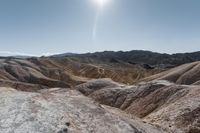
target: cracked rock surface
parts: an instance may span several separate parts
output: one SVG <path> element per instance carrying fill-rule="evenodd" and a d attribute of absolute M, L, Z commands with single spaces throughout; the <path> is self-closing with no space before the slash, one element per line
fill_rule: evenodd
<path fill-rule="evenodd" d="M 56 89 L 43 90 L 39 92 L 24 92 L 15 90 L 11 88 L 0 88 L 0 133 L 165 133 L 162 130 L 149 124 L 143 122 L 137 118 L 131 118 L 123 112 L 115 108 L 104 106 L 99 104 L 95 102 L 91 99 L 84 96 L 79 92 L 75 90 L 54 88 Z"/>

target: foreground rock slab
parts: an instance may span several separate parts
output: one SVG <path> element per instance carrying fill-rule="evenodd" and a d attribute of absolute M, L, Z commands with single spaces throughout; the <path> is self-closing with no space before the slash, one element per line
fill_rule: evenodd
<path fill-rule="evenodd" d="M 102 106 L 98 104 L 91 99 L 84 96 L 77 91 L 73 90 L 65 89 L 54 89 L 44 90 L 40 92 L 36 93 L 32 92 L 23 92 L 19 91 L 9 88 L 0 88 L 0 133 L 160 133 L 164 132 L 151 125 L 144 123 L 138 119 L 131 119 L 122 112 L 117 109 L 110 107 Z"/>

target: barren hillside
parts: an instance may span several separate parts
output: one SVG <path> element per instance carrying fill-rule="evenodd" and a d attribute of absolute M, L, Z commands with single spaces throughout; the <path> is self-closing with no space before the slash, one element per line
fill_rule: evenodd
<path fill-rule="evenodd" d="M 7 133 L 11 132 L 20 133 L 30 132 L 47 133 L 77 133 L 81 132 L 86 133 L 130 133 L 200 133 L 200 99 L 200 62 L 193 62 L 169 69 L 152 68 L 151 66 L 142 64 L 119 61 L 114 59 L 109 61 L 98 60 L 86 57 L 81 58 L 77 57 L 71 57 L 55 58 L 44 57 L 40 58 L 29 58 L 25 59 L 9 58 L 0 58 L 0 87 L 0 98 L 0 133 Z"/>
<path fill-rule="evenodd" d="M 158 80 L 167 80 L 178 84 L 193 85 L 191 84 L 196 85 L 200 84 L 200 62 L 198 61 L 199 62 L 195 62 L 187 64 L 182 65 L 169 70 L 155 75 L 151 76 L 147 78 L 143 79 L 143 81 L 149 81 L 157 79 Z"/>
<path fill-rule="evenodd" d="M 93 63 L 81 63 L 80 60 L 75 59 L 71 58 L 33 58 L 23 59 L 9 58 L 0 59 L 0 82 L 2 87 L 11 87 L 16 88 L 22 90 L 33 91 L 38 90 L 43 88 L 62 87 L 62 88 L 71 87 L 85 82 L 91 79 L 106 78 L 110 78 L 118 82 L 128 84 L 132 84 L 141 79 L 148 76 L 161 71 L 157 69 L 151 69 L 149 70 L 140 65 L 135 65 L 123 63 L 103 63 L 99 64 Z"/>
<path fill-rule="evenodd" d="M 118 108 L 128 113 L 138 117 L 147 122 L 156 125 L 161 128 L 168 132 L 177 133 L 200 133 L 200 127 L 199 123 L 200 119 L 200 110 L 199 112 L 200 104 L 200 86 L 184 85 L 177 85 L 163 80 L 144 83 L 136 86 L 127 86 L 121 85 L 112 81 L 108 79 L 102 79 L 100 80 L 93 80 L 86 83 L 80 85 L 76 87 L 77 90 L 90 97 L 101 104 L 103 104 Z"/>

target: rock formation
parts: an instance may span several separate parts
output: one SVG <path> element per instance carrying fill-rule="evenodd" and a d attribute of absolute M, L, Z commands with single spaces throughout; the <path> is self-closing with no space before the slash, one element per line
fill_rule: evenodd
<path fill-rule="evenodd" d="M 111 80 L 105 79 L 99 80 L 93 80 L 86 83 L 80 85 L 76 87 L 77 90 L 90 97 L 101 104 L 103 104 L 118 108 L 128 113 L 138 117 L 145 121 L 158 126 L 165 130 L 169 132 L 180 133 L 195 133 L 200 132 L 200 123 L 199 125 L 200 117 L 200 86 L 190 85 L 179 85 L 162 80 L 158 81 L 154 81 L 143 83 L 133 86 L 120 85 L 113 82 L 107 83 Z"/>
<path fill-rule="evenodd" d="M 31 92 L 23 92 L 19 91 L 9 88 L 0 88 L 0 133 L 166 133 L 158 128 L 149 124 L 145 123 L 140 120 L 136 118 L 132 119 L 119 110 L 109 107 L 103 106 L 84 96 L 77 91 L 68 89 L 62 89 L 56 88 L 47 90 L 43 90 L 37 93 Z"/>

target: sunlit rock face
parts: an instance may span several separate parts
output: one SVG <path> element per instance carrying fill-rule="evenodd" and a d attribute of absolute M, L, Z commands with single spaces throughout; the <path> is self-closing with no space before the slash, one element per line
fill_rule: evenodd
<path fill-rule="evenodd" d="M 44 90 L 40 92 L 36 93 L 30 92 L 23 92 L 19 91 L 9 88 L 0 88 L 0 133 L 160 133 L 165 132 L 151 125 L 143 123 L 143 122 L 136 118 L 132 119 L 117 109 L 110 107 L 102 106 L 95 102 L 91 99 L 84 96 L 77 91 L 68 89 L 54 89 Z"/>

